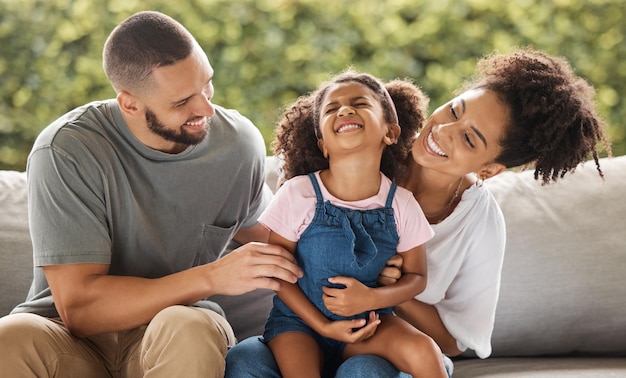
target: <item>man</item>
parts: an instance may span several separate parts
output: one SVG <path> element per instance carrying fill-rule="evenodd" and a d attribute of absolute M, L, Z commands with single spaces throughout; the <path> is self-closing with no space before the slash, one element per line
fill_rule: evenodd
<path fill-rule="evenodd" d="M 267 240 L 267 231 L 255 221 L 272 194 L 264 184 L 264 142 L 253 124 L 238 113 L 213 104 L 213 70 L 204 52 L 188 31 L 174 19 L 157 12 L 140 12 L 125 20 L 113 30 L 103 49 L 104 69 L 117 94 L 116 99 L 90 103 L 68 113 L 47 127 L 36 141 L 28 160 L 29 216 L 34 252 L 35 276 L 26 302 L 0 321 L 0 339 L 3 345 L 0 366 L 14 377 L 38 376 L 122 377 L 212 377 L 223 376 L 226 348 L 235 342 L 231 328 L 218 305 L 205 299 L 215 295 L 238 295 L 260 288 L 280 290 L 279 279 L 294 283 L 301 274 L 290 253 L 278 247 L 258 242 Z M 221 257 L 231 239 L 245 245 Z"/>

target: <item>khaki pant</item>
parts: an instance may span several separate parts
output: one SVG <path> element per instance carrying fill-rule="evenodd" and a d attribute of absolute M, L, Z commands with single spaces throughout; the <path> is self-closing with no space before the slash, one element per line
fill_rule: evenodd
<path fill-rule="evenodd" d="M 0 377 L 76 377 L 80 378 L 121 377 L 223 377 L 227 348 L 235 344 L 235 337 L 231 327 L 225 319 L 213 311 L 185 306 L 171 306 L 156 315 L 149 325 L 126 331 L 105 334 L 79 339 L 71 335 L 59 319 L 50 319 L 32 314 L 15 314 L 0 318 Z"/>

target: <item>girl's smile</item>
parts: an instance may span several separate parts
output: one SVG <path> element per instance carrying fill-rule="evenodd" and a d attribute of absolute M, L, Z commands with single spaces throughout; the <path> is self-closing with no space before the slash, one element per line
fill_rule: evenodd
<path fill-rule="evenodd" d="M 347 132 L 353 131 L 356 130 L 361 129 L 364 127 L 361 125 L 356 123 L 348 122 L 350 123 L 346 123 L 340 124 L 336 131 L 337 134 L 341 134 Z"/>

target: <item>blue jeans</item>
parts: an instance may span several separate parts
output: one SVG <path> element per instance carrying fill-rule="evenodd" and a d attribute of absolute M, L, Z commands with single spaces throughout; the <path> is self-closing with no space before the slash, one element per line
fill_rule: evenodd
<path fill-rule="evenodd" d="M 260 341 L 258 335 L 244 340 L 230 349 L 226 357 L 226 367 L 225 378 L 245 378 L 249 377 L 268 378 L 282 378 L 271 351 L 265 344 Z M 358 355 L 347 360 L 338 368 L 335 378 L 355 378 L 370 377 L 393 378 L 411 378 L 408 374 L 400 372 L 388 361 L 380 357 L 369 355 Z M 449 358 L 444 356 L 444 362 L 449 375 L 451 378 L 453 366 Z M 330 374 L 325 377 L 331 377 L 334 375 Z"/>

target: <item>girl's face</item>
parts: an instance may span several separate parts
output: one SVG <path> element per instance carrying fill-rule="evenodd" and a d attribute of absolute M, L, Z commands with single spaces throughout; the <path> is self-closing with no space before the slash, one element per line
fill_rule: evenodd
<path fill-rule="evenodd" d="M 501 172 L 506 167 L 493 162 L 501 150 L 499 143 L 508 119 L 508 110 L 499 100 L 494 92 L 483 89 L 474 89 L 466 92 L 435 110 L 413 144 L 412 152 L 415 162 L 423 167 L 436 169 L 448 174 L 459 176 L 475 171 L 480 178 L 487 178 Z"/>
<path fill-rule="evenodd" d="M 384 112 L 378 95 L 366 86 L 357 82 L 335 83 L 328 89 L 321 103 L 320 116 L 320 125 L 321 137 L 318 143 L 325 155 L 335 153 L 356 151 L 364 148 L 375 149 L 381 153 L 385 146 L 394 143 L 400 134 L 400 126 L 387 123 L 384 119 Z"/>

